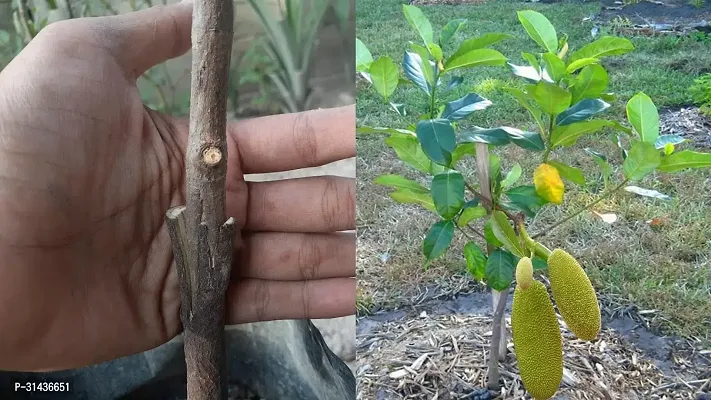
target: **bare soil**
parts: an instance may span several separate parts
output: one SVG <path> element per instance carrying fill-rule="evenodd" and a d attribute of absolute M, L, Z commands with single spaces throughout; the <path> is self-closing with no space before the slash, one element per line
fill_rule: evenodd
<path fill-rule="evenodd" d="M 690 4 L 689 0 L 641 0 L 634 4 L 629 4 L 625 5 L 622 1 L 616 0 L 601 0 L 601 20 L 609 22 L 619 16 L 629 19 L 634 24 L 641 24 L 650 25 L 659 24 L 684 25 L 695 24 L 699 25 L 704 21 L 711 22 L 711 1 L 706 0 L 702 7 L 698 8 Z"/>
<path fill-rule="evenodd" d="M 397 399 L 467 399 L 472 391 L 485 385 L 486 367 L 491 329 L 491 309 L 490 296 L 481 285 L 472 284 L 466 293 L 447 298 L 429 300 L 418 305 L 382 312 L 359 318 L 357 326 L 358 366 L 358 399 L 392 400 Z M 711 390 L 711 351 L 696 349 L 694 344 L 679 338 L 663 336 L 648 329 L 655 311 L 622 306 L 609 299 L 601 297 L 603 316 L 603 330 L 595 342 L 585 342 L 575 339 L 560 320 L 564 342 L 564 383 L 554 398 L 558 400 L 620 399 L 695 399 Z M 509 338 L 507 358 L 501 364 L 501 399 L 528 399 L 519 377 L 512 344 Z"/>

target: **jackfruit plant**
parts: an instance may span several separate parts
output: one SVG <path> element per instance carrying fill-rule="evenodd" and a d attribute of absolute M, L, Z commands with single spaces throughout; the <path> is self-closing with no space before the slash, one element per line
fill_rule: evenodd
<path fill-rule="evenodd" d="M 515 64 L 493 46 L 511 38 L 503 33 L 489 33 L 456 42 L 467 24 L 466 18 L 449 21 L 435 38 L 434 26 L 417 6 L 403 5 L 404 17 L 419 37 L 417 42 L 408 42 L 401 64 L 385 54 L 375 58 L 364 43 L 356 38 L 356 70 L 392 111 L 400 125 L 382 127 L 358 126 L 359 134 L 386 134 L 385 142 L 403 163 L 423 175 L 419 182 L 393 173 L 377 177 L 374 183 L 395 189 L 388 194 L 396 202 L 418 205 L 438 215 L 439 220 L 428 229 L 423 242 L 424 268 L 448 251 L 456 231 L 466 239 L 462 256 L 472 277 L 486 283 L 499 300 L 494 314 L 488 378 L 489 389 L 499 389 L 498 360 L 504 339 L 498 333 L 510 287 L 516 279 L 512 313 L 513 343 L 523 384 L 536 399 L 551 398 L 560 384 L 563 366 L 561 335 L 553 304 L 544 285 L 534 278 L 534 273 L 548 272 L 553 299 L 567 328 L 581 340 L 595 340 L 600 330 L 600 310 L 595 291 L 582 266 L 564 249 L 549 250 L 540 240 L 548 233 L 621 190 L 665 200 L 670 196 L 632 185 L 649 175 L 711 166 L 711 155 L 688 149 L 675 151 L 684 139 L 675 135 L 660 135 L 658 110 L 651 98 L 639 91 L 626 102 L 626 120 L 605 114 L 617 97 L 608 91 L 609 73 L 600 63 L 603 59 L 628 53 L 635 48 L 626 38 L 603 36 L 575 50 L 543 14 L 529 9 L 516 13 L 524 31 L 537 46 L 537 50 L 520 54 L 525 63 Z M 622 161 L 621 168 L 613 169 L 612 158 L 591 148 L 585 149 L 601 169 L 604 187 L 589 204 L 529 236 L 525 224 L 543 208 L 564 203 L 567 184 L 592 191 L 582 170 L 558 160 L 556 156 L 576 145 L 581 137 L 601 137 L 604 132 L 618 148 Z M 453 89 L 464 84 L 463 71 L 481 67 L 507 68 L 520 85 L 499 88 L 510 95 L 530 115 L 533 131 L 508 126 L 480 127 L 471 122 L 477 111 L 493 106 L 491 101 L 471 91 L 460 98 L 448 99 Z M 496 149 L 513 144 L 531 153 L 528 157 L 539 161 L 530 178 L 516 162 L 505 175 Z M 416 109 L 422 102 L 396 103 L 391 100 L 398 86 L 414 85 L 425 99 L 423 110 Z M 475 158 L 477 175 L 462 161 L 469 157 Z M 484 250 L 471 233 L 483 238 Z M 471 182 L 469 177 L 479 175 L 479 182 Z"/>

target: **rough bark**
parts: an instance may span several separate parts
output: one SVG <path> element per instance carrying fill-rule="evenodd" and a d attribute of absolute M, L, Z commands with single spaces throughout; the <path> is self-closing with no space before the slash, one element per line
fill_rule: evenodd
<path fill-rule="evenodd" d="M 192 35 L 192 66 L 190 128 L 186 158 L 186 191 L 187 205 L 171 208 L 165 215 L 172 242 L 181 288 L 181 319 L 184 331 L 185 356 L 187 368 L 187 392 L 189 400 L 227 399 L 227 371 L 224 340 L 225 294 L 230 275 L 234 242 L 241 243 L 233 217 L 226 220 L 225 205 L 225 187 L 227 167 L 226 120 L 226 100 L 233 33 L 233 4 L 231 0 L 194 0 Z"/>

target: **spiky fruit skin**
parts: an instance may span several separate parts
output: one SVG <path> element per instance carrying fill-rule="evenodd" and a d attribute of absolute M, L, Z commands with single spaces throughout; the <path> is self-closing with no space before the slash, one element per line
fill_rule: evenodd
<path fill-rule="evenodd" d="M 596 294 L 588 277 L 578 262 L 569 254 L 561 249 L 555 249 L 548 258 L 548 268 L 552 295 L 563 319 L 571 332 L 580 339 L 589 341 L 597 338 L 601 328 L 601 317 L 599 305 Z"/>
<path fill-rule="evenodd" d="M 531 259 L 527 257 L 524 257 L 519 260 L 515 273 L 517 285 L 518 286 L 525 290 L 530 286 L 533 281 L 533 268 Z"/>
<path fill-rule="evenodd" d="M 533 280 L 528 288 L 524 290 L 518 285 L 515 289 L 511 315 L 514 349 L 518 363 L 521 378 L 526 389 L 533 398 L 537 400 L 549 399 L 555 394 L 561 384 L 563 372 L 562 340 L 559 326 L 555 311 L 545 286 L 537 280 Z"/>

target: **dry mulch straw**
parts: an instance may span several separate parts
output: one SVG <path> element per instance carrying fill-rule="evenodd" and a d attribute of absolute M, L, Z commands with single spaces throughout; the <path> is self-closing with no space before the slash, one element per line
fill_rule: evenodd
<path fill-rule="evenodd" d="M 386 322 L 358 337 L 358 399 L 368 400 L 409 399 L 437 400 L 466 399 L 472 390 L 486 385 L 486 362 L 491 334 L 491 315 L 429 315 L 424 311 L 415 311 L 400 321 Z M 704 366 L 692 361 L 694 354 L 674 354 L 671 376 L 665 374 L 643 353 L 613 330 L 604 328 L 595 342 L 585 342 L 575 339 L 560 319 L 564 348 L 564 376 L 561 388 L 554 398 L 559 400 L 626 399 L 634 400 L 695 399 L 698 394 L 711 391 L 711 378 L 708 365 Z M 499 363 L 502 385 L 499 399 L 529 399 L 520 380 L 510 335 L 510 320 L 507 315 L 506 322 L 509 327 L 508 342 L 508 353 L 504 361 Z M 610 316 L 625 309 L 601 298 L 603 309 Z"/>
<path fill-rule="evenodd" d="M 676 110 L 664 110 L 660 112 L 660 128 L 661 134 L 675 134 L 683 137 L 693 144 L 693 147 L 711 149 L 711 119 L 701 114 L 698 107 L 686 107 Z"/>

